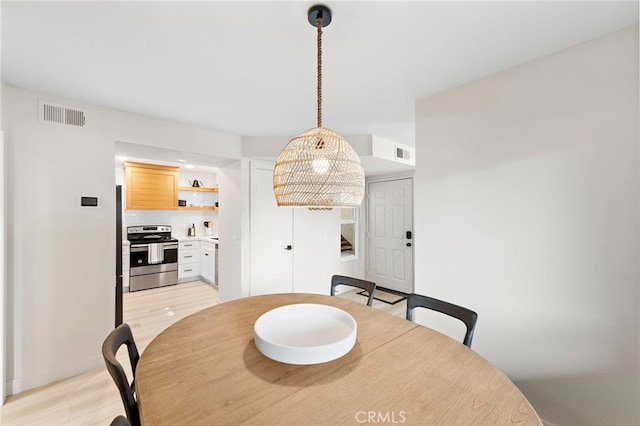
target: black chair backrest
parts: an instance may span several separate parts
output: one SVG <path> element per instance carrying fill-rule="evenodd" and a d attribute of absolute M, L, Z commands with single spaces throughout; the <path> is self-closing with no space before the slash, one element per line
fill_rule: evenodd
<path fill-rule="evenodd" d="M 476 312 L 460 306 L 440 300 L 417 294 L 408 294 L 407 299 L 406 319 L 413 322 L 413 308 L 420 307 L 440 312 L 460 320 L 466 325 L 466 333 L 463 342 L 464 345 L 471 347 L 474 332 L 478 316 Z"/>
<path fill-rule="evenodd" d="M 134 377 L 139 358 L 139 354 L 130 328 L 128 324 L 124 323 L 116 328 L 108 335 L 103 344 L 102 349 L 103 356 L 107 369 L 117 386 L 123 402 L 128 421 L 134 426 L 140 426 L 140 421 L 138 407 L 135 395 L 135 378 L 129 383 L 124 369 L 120 363 L 116 358 L 116 354 L 122 345 L 126 345 L 132 370 Z"/>
<path fill-rule="evenodd" d="M 335 290 L 336 286 L 341 285 L 345 285 L 359 288 L 363 289 L 367 291 L 369 295 L 367 305 L 372 306 L 376 283 L 351 277 L 344 276 L 338 275 L 333 275 L 331 282 L 331 296 L 335 296 Z"/>
<path fill-rule="evenodd" d="M 125 416 L 120 415 L 113 419 L 113 420 L 110 424 L 110 426 L 131 426 L 131 424 Z"/>

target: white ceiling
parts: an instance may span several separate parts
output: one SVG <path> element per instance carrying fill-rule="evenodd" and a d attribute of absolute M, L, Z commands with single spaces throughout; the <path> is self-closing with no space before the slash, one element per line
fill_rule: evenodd
<path fill-rule="evenodd" d="M 10 84 L 82 101 L 244 136 L 295 135 L 315 125 L 315 30 L 307 21 L 307 9 L 317 2 L 301 1 L 91 2 L 13 2 L 1 1 L 2 48 L 2 80 Z M 571 46 L 638 23 L 638 0 L 621 2 L 570 2 L 540 1 L 536 2 L 326 1 L 333 13 L 333 21 L 323 32 L 323 85 L 324 125 L 342 134 L 373 134 L 409 145 L 414 145 L 414 101 Z"/>

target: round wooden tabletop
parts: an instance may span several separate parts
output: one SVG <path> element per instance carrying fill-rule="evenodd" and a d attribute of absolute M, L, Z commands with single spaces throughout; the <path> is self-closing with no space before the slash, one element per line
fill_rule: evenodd
<path fill-rule="evenodd" d="M 142 355 L 136 371 L 136 385 L 141 418 L 144 425 L 283 424 L 431 424 L 435 425 L 504 424 L 541 425 L 540 419 L 522 393 L 502 372 L 472 350 L 458 342 L 433 330 L 343 298 L 309 294 L 277 294 L 238 299 L 208 308 L 179 321 L 165 330 L 151 342 Z M 260 315 L 274 308 L 295 303 L 318 303 L 338 307 L 356 318 L 358 328 L 356 344 L 350 352 L 337 360 L 315 365 L 291 365 L 271 360 L 258 351 L 253 340 L 253 324 Z"/>

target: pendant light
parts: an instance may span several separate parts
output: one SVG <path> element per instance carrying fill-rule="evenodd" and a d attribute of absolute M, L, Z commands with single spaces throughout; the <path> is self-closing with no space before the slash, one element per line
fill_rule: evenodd
<path fill-rule="evenodd" d="M 322 29 L 331 22 L 331 12 L 325 5 L 317 5 L 308 10 L 308 22 L 317 28 L 317 126 L 292 139 L 280 154 L 275 166 L 273 178 L 274 192 L 278 206 L 299 207 L 308 207 L 314 209 L 330 209 L 336 207 L 356 207 L 361 204 L 364 194 L 364 172 L 357 154 L 346 140 L 332 130 L 322 126 L 322 51 L 321 47 Z"/>

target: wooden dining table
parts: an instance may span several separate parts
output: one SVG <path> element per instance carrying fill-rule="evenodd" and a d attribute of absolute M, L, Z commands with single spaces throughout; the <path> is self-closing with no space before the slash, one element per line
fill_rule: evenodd
<path fill-rule="evenodd" d="M 135 376 L 137 397 L 142 424 L 148 426 L 239 424 L 272 425 L 410 424 L 429 425 L 542 425 L 538 415 L 518 388 L 498 369 L 471 349 L 452 339 L 431 329 L 344 298 L 312 294 L 291 293 L 249 297 L 222 303 L 191 315 L 177 322 L 159 334 L 142 353 Z M 310 365 L 293 365 L 271 360 L 258 351 L 254 342 L 254 323 L 264 313 L 277 307 L 300 303 L 324 304 L 336 307 L 350 314 L 357 321 L 357 336 L 355 346 L 342 357 L 325 363 Z"/>

